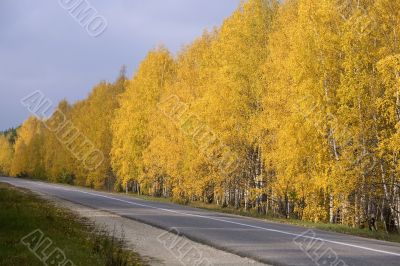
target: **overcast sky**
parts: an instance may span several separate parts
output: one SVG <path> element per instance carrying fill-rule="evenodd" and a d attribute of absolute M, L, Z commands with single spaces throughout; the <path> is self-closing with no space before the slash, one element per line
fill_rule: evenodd
<path fill-rule="evenodd" d="M 236 9 L 240 0 L 92 0 L 88 1 L 108 23 L 106 30 L 97 38 L 91 37 L 83 27 L 60 5 L 59 0 L 0 0 L 0 130 L 19 125 L 30 115 L 20 102 L 23 97 L 36 90 L 40 90 L 50 99 L 56 103 L 64 98 L 71 102 L 85 98 L 93 86 L 101 80 L 113 81 L 118 74 L 120 67 L 125 64 L 128 68 L 128 75 L 132 76 L 134 71 L 147 52 L 159 44 L 163 44 L 175 53 L 185 44 L 189 43 L 202 34 L 203 30 L 218 26 Z"/>

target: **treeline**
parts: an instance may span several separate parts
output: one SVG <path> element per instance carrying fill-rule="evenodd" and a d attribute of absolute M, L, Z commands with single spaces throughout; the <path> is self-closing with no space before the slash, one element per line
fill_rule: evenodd
<path fill-rule="evenodd" d="M 375 218 L 386 231 L 397 231 L 400 221 L 400 182 L 399 171 L 400 125 L 400 0 L 289 0 L 282 4 L 272 0 L 250 0 L 245 2 L 217 29 L 207 32 L 173 57 L 163 46 L 148 53 L 131 80 L 121 75 L 115 83 L 100 82 L 87 99 L 72 105 L 64 101 L 57 107 L 104 155 L 101 165 L 94 170 L 86 168 L 59 139 L 71 137 L 69 133 L 54 135 L 45 125 L 58 119 L 55 115 L 44 122 L 31 116 L 19 129 L 15 144 L 0 136 L 0 165 L 2 172 L 17 176 L 27 176 L 91 187 L 113 189 L 173 198 L 180 202 L 198 201 L 259 211 L 271 215 L 363 227 Z"/>

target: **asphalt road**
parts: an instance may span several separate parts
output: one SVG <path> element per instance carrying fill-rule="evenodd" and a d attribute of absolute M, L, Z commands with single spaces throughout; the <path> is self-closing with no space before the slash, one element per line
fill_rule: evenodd
<path fill-rule="evenodd" d="M 349 265 L 400 265 L 400 244 L 317 230 L 310 230 L 300 227 L 236 216 L 211 212 L 174 204 L 162 203 L 147 201 L 123 195 L 99 192 L 87 189 L 45 183 L 13 178 L 0 177 L 0 182 L 5 182 L 15 186 L 29 189 L 34 192 L 42 193 L 86 206 L 92 208 L 106 211 L 164 229 L 176 231 L 190 239 L 207 245 L 262 262 L 274 265 L 335 265 L 340 266 Z"/>

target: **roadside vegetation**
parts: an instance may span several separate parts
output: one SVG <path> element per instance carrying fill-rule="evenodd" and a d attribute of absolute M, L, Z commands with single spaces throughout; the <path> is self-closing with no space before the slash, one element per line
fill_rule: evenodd
<path fill-rule="evenodd" d="M 43 262 L 31 252 L 27 246 L 22 243 L 21 239 L 39 228 L 44 234 L 43 240 L 46 236 L 53 242 L 51 250 L 57 247 L 63 251 L 67 259 L 75 263 L 67 266 L 80 266 L 93 265 L 116 266 L 145 265 L 138 254 L 125 249 L 125 243 L 122 237 L 95 227 L 86 220 L 79 217 L 67 210 L 56 207 L 51 203 L 33 194 L 27 190 L 18 189 L 6 184 L 0 183 L 0 266 L 19 266 L 23 265 L 38 266 L 42 266 Z M 38 255 L 41 251 L 46 252 L 43 247 L 39 247 Z"/>

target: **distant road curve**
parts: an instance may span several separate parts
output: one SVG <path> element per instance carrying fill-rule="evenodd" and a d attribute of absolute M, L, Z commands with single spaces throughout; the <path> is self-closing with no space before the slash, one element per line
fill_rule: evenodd
<path fill-rule="evenodd" d="M 362 266 L 373 265 L 400 265 L 400 244 L 317 230 L 310 231 L 301 227 L 264 221 L 248 218 L 196 209 L 180 205 L 147 201 L 123 195 L 100 192 L 87 189 L 5 177 L 0 177 L 0 182 L 8 183 L 15 186 L 56 197 L 92 208 L 110 212 L 163 229 L 168 230 L 175 228 L 183 235 L 192 240 L 245 257 L 251 258 L 258 261 L 275 265 L 358 265 Z"/>

